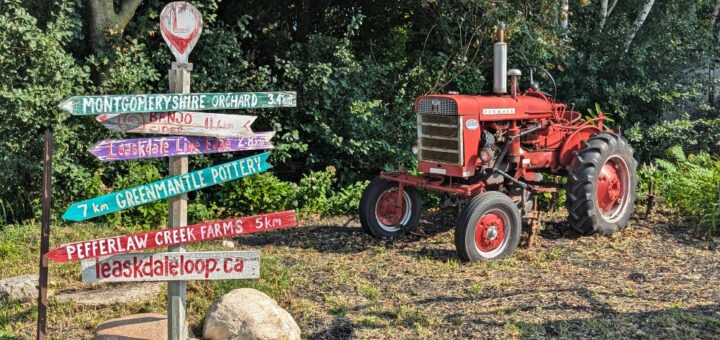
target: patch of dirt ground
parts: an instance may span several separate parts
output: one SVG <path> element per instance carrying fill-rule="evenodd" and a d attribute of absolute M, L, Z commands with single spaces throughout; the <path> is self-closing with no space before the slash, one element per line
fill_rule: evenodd
<path fill-rule="evenodd" d="M 364 233 L 356 220 L 345 218 L 321 219 L 304 222 L 302 226 L 292 229 L 249 235 L 238 240 L 243 248 L 260 249 L 263 256 L 271 256 L 287 268 L 291 277 L 290 292 L 277 301 L 294 316 L 308 339 L 486 338 L 694 338 L 703 339 L 720 337 L 720 271 L 718 241 L 695 239 L 685 226 L 659 218 L 648 220 L 633 219 L 627 228 L 610 237 L 599 236 L 581 237 L 567 226 L 563 216 L 546 219 L 532 247 L 521 247 L 511 258 L 494 262 L 463 263 L 457 258 L 454 247 L 454 216 L 437 211 L 426 212 L 417 231 L 395 240 L 377 240 Z"/>

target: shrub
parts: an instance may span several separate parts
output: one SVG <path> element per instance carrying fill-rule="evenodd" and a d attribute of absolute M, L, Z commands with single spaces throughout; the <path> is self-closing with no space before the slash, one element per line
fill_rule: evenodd
<path fill-rule="evenodd" d="M 205 202 L 204 198 L 205 196 L 199 191 L 195 191 L 195 196 L 192 202 L 188 202 L 188 224 L 200 223 L 204 221 L 209 221 L 217 219 L 220 209 L 215 202 Z"/>
<path fill-rule="evenodd" d="M 626 130 L 624 134 L 636 149 L 636 158 L 648 161 L 654 158 L 663 156 L 666 150 L 674 146 L 678 146 L 686 150 L 711 150 L 720 139 L 720 119 L 702 120 L 689 120 L 687 116 L 680 119 L 669 121 L 665 121 L 648 127 L 637 124 L 630 129 Z"/>
<path fill-rule="evenodd" d="M 168 205 L 166 200 L 158 200 L 147 204 L 141 205 L 134 208 L 107 215 L 107 222 L 115 225 L 119 225 L 127 227 L 139 227 L 145 230 L 167 225 L 168 211 Z M 160 173 L 156 167 L 150 164 L 131 161 L 127 173 L 118 177 L 112 188 L 113 192 L 147 184 L 161 179 Z"/>
<path fill-rule="evenodd" d="M 341 188 L 339 192 L 335 193 L 332 198 L 328 202 L 328 204 L 324 212 L 329 215 L 357 215 L 361 194 L 370 182 L 366 180 L 367 181 L 360 181 L 345 187 Z"/>
<path fill-rule="evenodd" d="M 718 193 L 720 182 L 720 158 L 702 151 L 696 154 L 691 154 L 686 157 L 679 145 L 669 149 L 667 153 L 668 160 L 656 159 L 653 165 L 643 167 L 640 172 L 642 179 L 646 181 L 651 178 L 655 181 L 658 193 L 667 198 L 667 204 L 677 208 L 689 220 L 696 223 L 696 232 L 709 236 L 717 231 L 717 224 L 720 217 L 718 197 Z"/>
<path fill-rule="evenodd" d="M 329 209 L 330 200 L 333 195 L 331 191 L 332 186 L 335 181 L 335 167 L 329 166 L 323 171 L 312 171 L 308 174 L 304 175 L 300 181 L 296 195 L 296 199 L 300 202 L 300 206 L 302 214 L 325 214 Z"/>
<path fill-rule="evenodd" d="M 8 208 L 6 212 L 12 212 L 6 218 L 14 220 L 32 217 L 32 209 L 26 209 L 34 198 L 40 197 L 40 185 L 42 181 L 43 132 L 48 129 L 54 130 L 55 144 L 53 159 L 54 163 L 56 200 L 63 201 L 66 197 L 81 194 L 92 173 L 74 163 L 79 159 L 86 158 L 83 136 L 89 136 L 84 119 L 69 120 L 70 115 L 55 108 L 62 99 L 81 92 L 89 83 L 89 72 L 76 63 L 72 56 L 63 50 L 82 29 L 82 21 L 75 13 L 75 2 L 63 4 L 44 28 L 40 28 L 36 20 L 17 1 L 8 1 L 1 4 L 0 19 L 0 108 L 0 141 L 3 151 L 0 155 L 0 194 Z"/>
<path fill-rule="evenodd" d="M 356 214 L 362 192 L 367 185 L 368 181 L 362 181 L 340 188 L 335 188 L 336 174 L 334 167 L 329 167 L 322 171 L 313 171 L 304 175 L 298 184 L 280 180 L 271 173 L 263 173 L 248 177 L 221 185 L 221 189 L 218 195 L 218 203 L 222 208 L 217 209 L 225 216 L 244 216 L 291 209 L 296 209 L 299 216 L 319 215 Z"/>
<path fill-rule="evenodd" d="M 293 209 L 297 207 L 296 194 L 296 189 L 293 183 L 281 181 L 271 173 L 266 172 L 248 177 L 222 184 L 221 189 L 218 195 L 218 201 L 224 209 L 222 213 L 225 216 L 240 216 L 251 215 L 282 210 Z"/>

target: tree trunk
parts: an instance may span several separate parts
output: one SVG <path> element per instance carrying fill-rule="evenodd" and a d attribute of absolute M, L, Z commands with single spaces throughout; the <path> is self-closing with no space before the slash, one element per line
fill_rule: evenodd
<path fill-rule="evenodd" d="M 142 0 L 122 0 L 120 7 L 120 12 L 116 14 L 113 0 L 86 0 L 88 11 L 87 16 L 88 30 L 90 34 L 91 46 L 94 52 L 98 51 L 102 43 L 111 35 L 121 35 L 124 29 L 135 13 Z"/>
<path fill-rule="evenodd" d="M 305 41 L 307 37 L 310 32 L 310 28 L 313 16 L 310 0 L 303 0 L 301 6 L 298 6 L 297 11 L 296 20 L 296 29 L 293 35 L 295 41 Z"/>
<path fill-rule="evenodd" d="M 709 27 L 710 31 L 714 31 L 715 24 L 719 14 L 720 14 L 720 0 L 717 0 L 714 7 L 710 20 Z"/>
<path fill-rule="evenodd" d="M 567 30 L 569 21 L 569 0 L 561 0 L 560 3 L 560 26 L 562 30 Z"/>
<path fill-rule="evenodd" d="M 600 33 L 603 30 L 606 22 L 607 17 L 610 15 L 614 8 L 617 3 L 617 0 L 613 0 L 613 1 L 610 5 L 610 7 L 608 7 L 608 0 L 601 0 L 601 20 L 599 26 Z"/>
<path fill-rule="evenodd" d="M 710 31 L 713 32 L 715 31 L 715 26 L 717 19 L 720 14 L 720 0 L 717 0 L 714 7 L 710 20 L 709 27 Z M 719 42 L 720 40 L 720 29 L 717 34 L 717 38 Z"/>
<path fill-rule="evenodd" d="M 642 7 L 638 16 L 632 26 L 630 31 L 625 40 L 624 47 L 624 53 L 627 53 L 634 38 L 646 19 L 655 1 L 656 0 L 646 0 Z"/>

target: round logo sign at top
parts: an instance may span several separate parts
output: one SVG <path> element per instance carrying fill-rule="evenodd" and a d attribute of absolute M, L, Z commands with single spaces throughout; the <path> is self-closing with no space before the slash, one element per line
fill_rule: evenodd
<path fill-rule="evenodd" d="M 202 31 L 202 18 L 200 12 L 193 6 L 187 2 L 179 1 L 168 3 L 164 8 L 160 15 L 160 28 L 162 36 L 174 55 L 178 63 L 187 63 L 189 55 L 196 43 Z"/>

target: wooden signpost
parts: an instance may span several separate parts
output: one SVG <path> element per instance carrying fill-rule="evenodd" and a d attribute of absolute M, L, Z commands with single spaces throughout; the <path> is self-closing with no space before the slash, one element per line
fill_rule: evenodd
<path fill-rule="evenodd" d="M 182 111 L 199 111 L 233 109 L 271 108 L 278 107 L 296 107 L 296 92 L 287 91 L 281 92 L 244 92 L 222 93 L 180 93 L 158 94 L 118 95 L 94 96 L 77 96 L 71 97 L 58 105 L 62 109 L 74 115 L 90 115 L 163 112 Z"/>
<path fill-rule="evenodd" d="M 190 137 L 180 136 L 110 140 L 103 140 L 90 147 L 88 151 L 103 162 L 124 160 L 178 156 L 240 151 L 273 149 L 270 139 L 275 135 L 275 131 L 255 133 L 252 137 Z"/>
<path fill-rule="evenodd" d="M 180 195 L 207 187 L 266 171 L 272 166 L 266 162 L 269 152 L 263 153 L 200 170 L 164 179 L 151 183 L 123 190 L 80 202 L 74 204 L 66 210 L 61 218 L 73 221 L 81 221 L 145 204 L 158 200 Z"/>
<path fill-rule="evenodd" d="M 197 112 L 163 112 L 159 113 L 102 114 L 95 118 L 110 130 L 121 132 L 167 134 L 179 134 L 189 136 L 203 136 L 226 137 L 253 136 L 250 126 L 257 117 L 253 116 Z"/>
<path fill-rule="evenodd" d="M 294 210 L 237 218 L 202 223 L 189 226 L 158 230 L 134 234 L 72 243 L 63 245 L 48 252 L 46 258 L 58 262 L 65 262 L 118 254 L 155 248 L 200 242 L 210 240 L 237 236 L 259 232 L 291 227 L 296 225 L 296 218 Z"/>
<path fill-rule="evenodd" d="M 70 97 L 57 106 L 74 115 L 99 115 L 96 119 L 111 130 L 125 132 L 181 135 L 174 136 L 110 140 L 101 141 L 87 150 L 101 160 L 106 161 L 169 157 L 169 178 L 123 190 L 73 204 L 62 216 L 65 220 L 80 221 L 168 198 L 168 229 L 66 244 L 47 253 L 43 258 L 44 264 L 50 259 L 59 262 L 81 260 L 83 282 L 167 281 L 168 339 L 186 339 L 186 280 L 206 280 L 259 278 L 260 259 L 257 251 L 231 252 L 185 252 L 185 244 L 294 226 L 296 222 L 295 211 L 288 211 L 187 225 L 187 193 L 193 191 L 266 171 L 272 166 L 266 162 L 269 152 L 259 154 L 188 173 L 188 155 L 247 150 L 273 149 L 270 140 L 276 132 L 254 132 L 249 128 L 256 116 L 193 112 L 198 111 L 285 107 L 296 107 L 296 93 L 292 91 L 207 93 L 190 93 L 190 72 L 193 67 L 187 60 L 202 31 L 202 18 L 198 10 L 188 3 L 177 0 L 166 5 L 160 15 L 160 31 L 176 59 L 169 71 L 169 94 L 141 94 Z M 158 247 L 169 247 L 166 253 L 131 253 Z"/>
<path fill-rule="evenodd" d="M 169 85 L 169 92 L 185 94 L 190 93 L 190 87 L 192 64 L 187 63 L 187 58 L 199 36 L 202 25 L 202 19 L 200 15 L 172 15 L 184 12 L 199 13 L 192 5 L 182 2 L 171 2 L 163 8 L 160 23 L 163 38 L 170 48 L 176 59 L 168 73 Z M 168 282 L 167 295 L 168 326 L 167 339 L 182 340 L 187 338 L 186 329 L 186 284 L 184 280 Z M 187 225 L 187 195 L 182 194 L 168 199 L 168 228 L 181 227 Z M 174 156 L 169 158 L 169 176 L 180 176 L 188 173 L 188 156 Z M 186 252 L 185 245 L 168 246 L 168 252 Z M 198 34 L 190 37 L 187 33 L 187 27 L 198 28 Z"/>
<path fill-rule="evenodd" d="M 82 260 L 82 282 L 119 282 L 142 281 L 174 281 L 197 280 L 244 279 L 259 278 L 260 257 L 258 251 L 228 251 L 224 252 L 177 252 L 155 253 L 132 253 Z"/>

